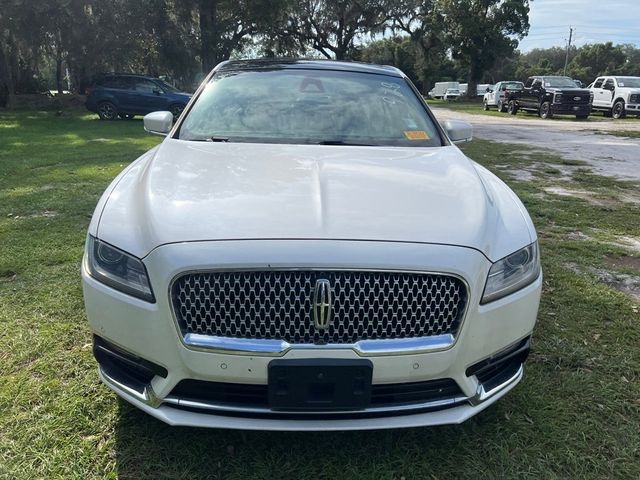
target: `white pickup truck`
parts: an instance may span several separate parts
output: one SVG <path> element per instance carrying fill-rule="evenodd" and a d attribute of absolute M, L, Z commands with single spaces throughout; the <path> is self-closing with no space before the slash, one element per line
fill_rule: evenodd
<path fill-rule="evenodd" d="M 616 119 L 623 118 L 628 114 L 640 115 L 640 77 L 606 76 L 598 77 L 588 88 L 593 92 L 593 101 L 592 110 L 597 111 L 603 111 L 606 116 L 612 116 Z"/>
<path fill-rule="evenodd" d="M 503 81 L 491 86 L 487 86 L 487 90 L 483 97 L 483 109 L 488 110 L 492 107 L 497 107 L 498 111 L 503 112 L 507 112 L 507 103 L 504 102 L 507 91 L 513 91 L 522 90 L 524 83 L 517 81 Z"/>

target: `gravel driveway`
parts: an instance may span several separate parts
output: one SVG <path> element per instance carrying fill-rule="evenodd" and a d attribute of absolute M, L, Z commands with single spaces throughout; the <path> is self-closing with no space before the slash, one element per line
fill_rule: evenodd
<path fill-rule="evenodd" d="M 640 181 L 640 138 L 627 138 L 606 134 L 612 131 L 629 131 L 640 132 L 640 118 L 629 121 L 574 121 L 542 120 L 527 114 L 496 116 L 473 114 L 436 107 L 430 107 L 440 122 L 454 118 L 472 123 L 475 137 L 498 142 L 526 145 L 528 150 L 551 150 L 570 160 L 579 160 L 587 162 L 596 173 L 626 180 Z"/>

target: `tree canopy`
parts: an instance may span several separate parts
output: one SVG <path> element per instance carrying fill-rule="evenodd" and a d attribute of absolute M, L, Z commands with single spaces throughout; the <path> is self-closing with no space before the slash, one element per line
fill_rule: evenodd
<path fill-rule="evenodd" d="M 481 82 L 493 82 L 507 78 L 522 78 L 535 73 L 563 73 L 565 50 L 558 47 L 521 54 L 517 50 L 518 41 L 528 33 L 530 0 L 136 0 L 0 0 L 0 105 L 9 102 L 14 94 L 40 92 L 52 89 L 81 92 L 96 74 L 114 71 L 144 73 L 162 77 L 182 88 L 191 89 L 220 61 L 243 56 L 315 56 L 323 58 L 350 59 L 397 65 L 425 91 L 439 80 L 466 80 L 472 85 Z M 640 75 L 640 51 L 632 46 L 607 43 L 571 48 L 568 74 L 587 82 L 602 73 Z"/>

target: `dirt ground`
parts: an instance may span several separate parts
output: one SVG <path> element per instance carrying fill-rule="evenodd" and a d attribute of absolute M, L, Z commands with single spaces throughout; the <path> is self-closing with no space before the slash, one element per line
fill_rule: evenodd
<path fill-rule="evenodd" d="M 625 180 L 640 180 L 640 138 L 629 138 L 608 134 L 613 131 L 636 132 L 640 133 L 640 119 L 632 119 L 625 121 L 608 120 L 604 121 L 541 120 L 531 115 L 520 113 L 516 117 L 506 114 L 502 116 L 492 116 L 455 111 L 438 107 L 431 107 L 440 122 L 451 119 L 457 119 L 469 122 L 474 127 L 474 137 L 504 143 L 527 145 L 524 150 L 550 150 L 569 160 L 578 160 L 586 162 L 596 173 Z"/>

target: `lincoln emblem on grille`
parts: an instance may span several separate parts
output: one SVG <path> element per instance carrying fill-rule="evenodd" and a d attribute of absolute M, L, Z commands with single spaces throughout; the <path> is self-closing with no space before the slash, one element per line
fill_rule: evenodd
<path fill-rule="evenodd" d="M 323 330 L 327 329 L 331 321 L 332 309 L 332 305 L 331 286 L 329 280 L 325 279 L 318 279 L 315 284 L 313 299 L 313 316 L 314 324 L 317 329 Z"/>

